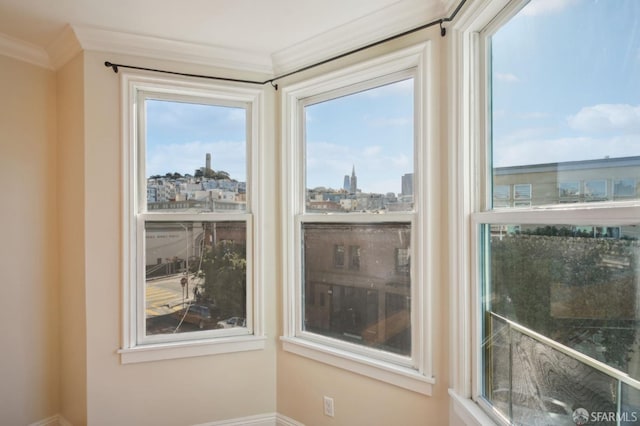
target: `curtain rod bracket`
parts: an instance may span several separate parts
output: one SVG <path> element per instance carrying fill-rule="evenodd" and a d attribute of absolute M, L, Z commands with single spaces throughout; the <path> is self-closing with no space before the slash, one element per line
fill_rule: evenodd
<path fill-rule="evenodd" d="M 270 83 L 273 88 L 277 91 L 278 89 L 278 84 L 273 82 L 275 81 L 273 80 L 269 80 L 268 83 Z"/>
<path fill-rule="evenodd" d="M 446 35 L 446 28 L 443 26 L 444 20 L 441 19 L 439 22 L 440 29 L 440 33 L 442 37 L 445 37 Z"/>
<path fill-rule="evenodd" d="M 107 67 L 109 67 L 117 74 L 118 72 L 118 65 L 116 64 L 114 64 L 108 61 L 107 61 L 103 64 Z"/>

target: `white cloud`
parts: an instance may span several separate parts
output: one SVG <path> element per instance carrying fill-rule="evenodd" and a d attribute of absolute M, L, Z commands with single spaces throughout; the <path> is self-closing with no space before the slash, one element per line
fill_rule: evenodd
<path fill-rule="evenodd" d="M 377 98 L 382 96 L 386 96 L 392 94 L 411 94 L 413 91 L 413 79 L 408 79 L 393 83 L 383 86 L 377 87 L 373 89 L 363 92 L 363 94 L 370 98 Z"/>
<path fill-rule="evenodd" d="M 375 145 L 362 148 L 341 145 L 325 142 L 309 142 L 307 146 L 307 186 L 311 188 L 322 186 L 336 189 L 342 187 L 344 175 L 350 175 L 354 165 L 358 179 L 358 187 L 366 192 L 386 193 L 391 192 L 401 192 L 401 176 L 413 170 L 412 161 L 407 155 L 394 153 L 391 155 L 385 152 L 383 147 Z"/>
<path fill-rule="evenodd" d="M 412 117 L 394 117 L 396 118 L 385 117 L 373 118 L 365 117 L 365 121 L 371 126 L 376 127 L 392 127 L 412 125 L 413 121 Z"/>
<path fill-rule="evenodd" d="M 527 112 L 529 113 L 525 113 L 518 115 L 518 118 L 529 120 L 537 120 L 546 119 L 550 117 L 550 114 L 545 112 Z"/>
<path fill-rule="evenodd" d="M 509 73 L 498 73 L 494 74 L 497 79 L 497 80 L 509 83 L 515 83 L 520 81 L 518 77 L 516 75 Z"/>
<path fill-rule="evenodd" d="M 192 141 L 194 142 L 169 144 L 155 147 L 149 145 L 147 153 L 147 176 L 159 174 L 163 175 L 169 172 L 177 172 L 183 174 L 194 174 L 195 170 L 204 166 L 206 153 L 211 153 L 212 169 L 227 171 L 232 178 L 242 181 L 246 180 L 246 141 L 220 141 L 212 142 Z"/>
<path fill-rule="evenodd" d="M 363 155 L 366 157 L 373 157 L 381 154 L 382 148 L 379 146 L 372 146 L 364 149 Z"/>
<path fill-rule="evenodd" d="M 576 114 L 567 118 L 570 127 L 575 130 L 587 133 L 601 133 L 614 131 L 618 133 L 628 134 L 633 133 L 640 133 L 640 106 L 636 106 L 625 104 L 601 104 L 583 108 Z"/>
<path fill-rule="evenodd" d="M 613 158 L 637 155 L 637 142 L 640 138 L 640 134 L 633 134 L 607 138 L 583 137 L 570 137 L 546 139 L 540 136 L 536 137 L 525 137 L 526 134 L 533 135 L 539 132 L 535 130 L 520 132 L 517 136 L 513 135 L 507 140 L 497 141 L 494 151 L 494 167 L 535 164 L 595 159 L 609 157 Z"/>
<path fill-rule="evenodd" d="M 537 16 L 541 15 L 557 13 L 561 12 L 568 7 L 576 3 L 578 0 L 535 0 L 537 1 L 532 1 L 521 11 L 521 15 L 526 16 Z"/>

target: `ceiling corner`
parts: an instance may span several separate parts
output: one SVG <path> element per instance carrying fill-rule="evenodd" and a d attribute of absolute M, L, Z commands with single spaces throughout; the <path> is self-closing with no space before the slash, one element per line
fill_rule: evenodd
<path fill-rule="evenodd" d="M 46 50 L 48 53 L 53 68 L 57 70 L 63 66 L 81 51 L 82 47 L 73 27 L 70 25 L 66 25 L 58 37 L 48 46 Z"/>
<path fill-rule="evenodd" d="M 272 54 L 273 65 L 276 75 L 284 74 L 365 46 L 412 29 L 444 16 L 460 0 L 441 0 L 428 2 L 423 0 L 402 0 L 380 10 L 302 42 L 276 52 Z"/>
<path fill-rule="evenodd" d="M 88 27 L 73 26 L 73 30 L 82 50 L 99 51 L 116 54 L 129 55 L 165 61 L 172 61 L 238 70 L 269 75 L 273 75 L 273 67 L 269 55 L 216 46 L 178 41 L 161 38 Z"/>

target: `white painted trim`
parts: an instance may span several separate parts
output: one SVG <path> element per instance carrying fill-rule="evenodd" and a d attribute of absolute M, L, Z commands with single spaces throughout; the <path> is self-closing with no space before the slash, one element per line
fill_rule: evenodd
<path fill-rule="evenodd" d="M 461 396 L 452 389 L 449 389 L 450 402 L 453 413 L 461 420 L 463 421 L 466 426 L 487 426 L 496 425 L 493 419 L 486 415 L 476 403 L 469 399 Z"/>
<path fill-rule="evenodd" d="M 54 69 L 59 69 L 63 66 L 79 53 L 82 51 L 82 47 L 73 29 L 70 25 L 66 25 L 62 32 L 46 49 L 48 53 L 51 63 Z"/>
<path fill-rule="evenodd" d="M 279 426 L 305 426 L 304 424 L 284 415 L 280 414 L 276 414 L 276 425 Z"/>
<path fill-rule="evenodd" d="M 287 338 L 282 336 L 283 350 L 290 352 L 339 368 L 368 377 L 425 395 L 432 395 L 433 386 L 436 382 L 435 377 L 425 375 L 411 368 L 388 362 L 378 360 L 349 351 L 315 343 L 309 340 L 295 337 Z"/>
<path fill-rule="evenodd" d="M 302 423 L 278 413 L 270 413 L 268 414 L 262 414 L 218 421 L 211 422 L 194 425 L 192 426 L 305 426 Z"/>
<path fill-rule="evenodd" d="M 263 229 L 266 197 L 259 196 L 265 180 L 261 147 L 264 136 L 264 88 L 256 88 L 230 84 L 195 82 L 184 78 L 150 76 L 146 73 L 121 72 L 122 132 L 121 150 L 122 174 L 122 334 L 120 354 L 122 363 L 140 362 L 243 351 L 259 350 L 265 348 L 264 303 L 264 259 L 259 253 L 264 242 L 260 235 Z M 248 116 L 247 163 L 249 199 L 246 213 L 234 215 L 222 213 L 203 213 L 196 216 L 200 220 L 226 220 L 247 221 L 247 328 L 240 328 L 230 332 L 206 331 L 170 336 L 143 336 L 144 316 L 140 314 L 143 288 L 135 283 L 144 280 L 143 256 L 136 256 L 138 241 L 142 240 L 141 223 L 151 213 L 142 213 L 138 207 L 140 188 L 135 187 L 138 172 L 144 180 L 140 154 L 136 151 L 138 118 L 136 109 L 143 95 L 151 93 L 169 97 L 173 99 L 198 99 L 222 104 L 233 103 L 247 105 Z M 156 216 L 176 220 L 193 220 L 193 216 L 176 213 L 163 213 Z"/>
<path fill-rule="evenodd" d="M 478 35 L 510 0 L 497 0 L 490 2 L 470 0 L 465 5 L 449 28 L 448 34 L 450 86 L 447 94 L 450 100 L 449 121 L 448 167 L 449 193 L 449 215 L 451 222 L 449 253 L 449 275 L 451 283 L 449 296 L 450 312 L 450 346 L 451 362 L 450 381 L 452 388 L 449 392 L 453 409 L 467 425 L 481 425 L 494 424 L 473 400 L 478 385 L 477 366 L 479 361 L 476 352 L 478 347 L 479 323 L 473 319 L 477 317 L 476 302 L 478 298 L 475 282 L 476 278 L 474 256 L 474 244 L 476 233 L 470 219 L 472 212 L 477 211 L 481 201 L 478 196 L 481 192 L 474 175 L 477 162 L 485 162 L 479 154 L 482 150 L 479 146 L 482 132 L 478 111 L 480 102 L 479 79 Z"/>
<path fill-rule="evenodd" d="M 262 414 L 218 421 L 203 423 L 191 426 L 305 426 L 304 424 L 284 415 L 277 413 L 269 413 L 267 414 Z M 30 424 L 29 426 L 73 426 L 72 424 L 59 414 L 47 418 Z"/>
<path fill-rule="evenodd" d="M 116 351 L 120 354 L 122 364 L 127 364 L 172 359 L 201 356 L 214 355 L 237 352 L 260 350 L 264 349 L 266 338 L 253 336 L 236 336 L 232 337 L 219 338 L 197 341 L 186 341 L 158 344 L 142 345 Z"/>
<path fill-rule="evenodd" d="M 29 426 L 72 426 L 72 424 L 59 414 L 55 415 L 47 418 L 30 424 Z"/>
<path fill-rule="evenodd" d="M 447 11 L 442 0 L 434 2 L 426 2 L 422 0 L 406 0 L 396 2 L 384 8 L 358 19 L 332 29 L 324 33 L 271 54 L 275 75 L 280 75 L 372 43 L 420 26 L 430 20 L 442 17 Z"/>
<path fill-rule="evenodd" d="M 83 26 L 71 26 L 83 50 L 98 51 L 137 56 L 165 61 L 173 61 L 217 67 L 273 75 L 273 68 L 271 59 L 268 55 L 254 52 L 217 46 L 192 43 L 113 31 Z"/>
<path fill-rule="evenodd" d="M 436 93 L 433 89 L 434 82 L 431 43 L 427 41 L 411 47 L 283 88 L 282 130 L 285 141 L 282 148 L 282 193 L 288 195 L 283 200 L 283 238 L 285 246 L 283 303 L 284 311 L 283 348 L 297 354 L 427 395 L 431 394 L 434 381 L 432 370 L 432 286 L 435 279 L 432 263 L 438 260 L 434 257 L 436 241 L 412 241 L 413 255 L 425 261 L 414 263 L 412 270 L 412 298 L 415 302 L 412 308 L 412 355 L 399 360 L 389 355 L 377 353 L 369 348 L 356 348 L 344 342 L 328 342 L 316 335 L 312 337 L 301 330 L 301 297 L 300 222 L 310 220 L 325 222 L 344 221 L 383 221 L 395 218 L 412 224 L 412 235 L 435 235 L 436 218 L 430 214 L 429 206 L 437 206 L 435 190 L 438 176 L 437 158 L 432 152 L 436 128 L 435 111 Z M 313 97 L 313 101 L 346 94 L 353 90 L 366 88 L 385 79 L 390 81 L 408 72 L 407 77 L 414 77 L 416 127 L 415 132 L 415 192 L 425 197 L 415 197 L 416 212 L 391 214 L 387 217 L 367 214 L 321 215 L 304 213 L 304 178 L 303 173 L 304 147 L 300 140 L 302 129 L 302 104 Z"/>
<path fill-rule="evenodd" d="M 40 47 L 11 37 L 0 32 L 0 54 L 44 68 L 49 69 L 53 69 L 46 51 Z"/>

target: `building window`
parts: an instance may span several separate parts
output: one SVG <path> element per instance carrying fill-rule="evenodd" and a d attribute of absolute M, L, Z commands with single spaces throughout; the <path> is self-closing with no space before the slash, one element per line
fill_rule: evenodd
<path fill-rule="evenodd" d="M 353 246 L 349 246 L 349 257 L 350 259 L 349 264 L 349 268 L 353 270 L 359 270 L 360 268 L 360 248 L 361 247 L 352 245 Z"/>
<path fill-rule="evenodd" d="M 397 248 L 395 252 L 396 267 L 396 271 L 400 274 L 409 274 L 410 270 L 410 250 L 406 248 Z"/>
<path fill-rule="evenodd" d="M 427 318 L 428 273 L 423 265 L 405 264 L 406 272 L 398 273 L 397 250 L 404 250 L 407 257 L 424 257 L 427 245 L 420 240 L 428 231 L 426 224 L 426 191 L 428 135 L 422 121 L 432 112 L 426 109 L 429 83 L 425 70 L 429 51 L 428 45 L 420 45 L 403 51 L 305 82 L 284 89 L 287 145 L 284 153 L 287 205 L 285 228 L 288 257 L 286 261 L 287 298 L 284 346 L 287 350 L 424 393 L 430 393 L 432 385 L 428 322 L 418 318 Z"/>
<path fill-rule="evenodd" d="M 624 178 L 622 179 L 616 179 L 614 182 L 614 196 L 616 199 L 631 198 L 637 198 L 636 184 L 637 186 L 637 178 Z"/>
<path fill-rule="evenodd" d="M 603 179 L 595 179 L 591 180 L 588 180 L 584 182 L 585 188 L 584 193 L 585 201 L 603 201 L 607 199 L 607 180 Z"/>
<path fill-rule="evenodd" d="M 262 348 L 261 301 L 254 296 L 260 285 L 258 276 L 259 267 L 253 256 L 258 239 L 256 231 L 260 208 L 256 175 L 259 153 L 257 146 L 260 110 L 260 91 L 196 84 L 179 81 L 123 74 L 125 123 L 124 154 L 124 229 L 125 299 L 122 362 L 130 362 Z"/>
<path fill-rule="evenodd" d="M 571 424 L 585 412 L 584 424 L 635 424 L 640 416 L 640 377 L 638 369 L 638 309 L 640 249 L 640 206 L 633 182 L 615 187 L 621 173 L 640 176 L 640 148 L 630 127 L 612 123 L 624 112 L 637 110 L 638 81 L 632 68 L 625 65 L 631 58 L 619 46 L 640 44 L 635 17 L 640 11 L 634 1 L 610 3 L 579 1 L 548 9 L 542 0 L 476 3 L 465 10 L 458 31 L 461 60 L 458 84 L 468 89 L 469 97 L 460 99 L 462 142 L 456 155 L 459 183 L 465 196 L 450 204 L 457 217 L 455 258 L 451 272 L 458 285 L 454 288 L 454 306 L 459 316 L 469 314 L 470 321 L 454 319 L 454 343 L 463 355 L 458 358 L 453 395 L 458 414 L 481 424 Z M 495 209 L 503 189 L 495 187 L 524 178 L 532 184 L 532 206 L 510 211 Z M 606 65 L 588 74 L 578 71 L 592 67 L 594 48 L 607 57 Z M 614 23 L 624 36 L 620 38 L 603 28 Z M 551 38 L 549 31 L 561 20 L 563 32 Z M 551 63 L 556 71 L 543 78 L 536 70 L 550 69 Z M 472 164 L 471 178 L 466 182 L 463 165 Z M 470 258 L 464 251 L 471 245 Z"/>
<path fill-rule="evenodd" d="M 344 268 L 345 262 L 345 249 L 344 245 L 334 245 L 334 256 L 333 261 L 335 269 L 336 268 Z"/>
<path fill-rule="evenodd" d="M 572 182 L 559 182 L 558 188 L 559 196 L 560 200 L 577 200 L 580 196 L 580 181 L 574 181 Z"/>

